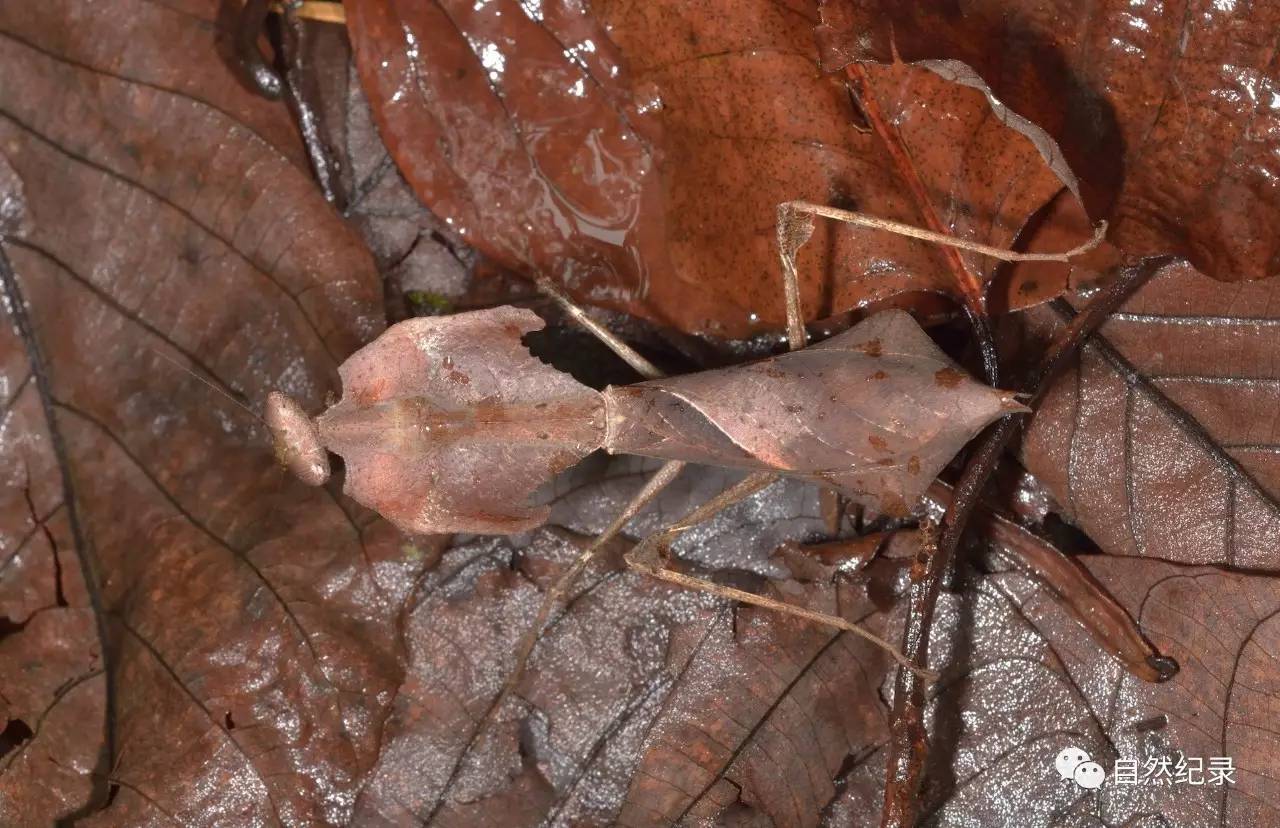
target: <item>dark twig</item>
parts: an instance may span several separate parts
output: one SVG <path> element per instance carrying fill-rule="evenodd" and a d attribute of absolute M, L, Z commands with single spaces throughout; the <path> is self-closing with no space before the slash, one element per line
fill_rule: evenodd
<path fill-rule="evenodd" d="M 912 566 L 908 618 L 904 631 L 902 650 L 920 667 L 928 665 L 928 641 L 943 580 L 955 557 L 966 527 L 1005 450 L 1026 422 L 1026 414 L 1013 414 L 1000 419 L 985 431 L 968 458 L 936 537 L 931 529 L 922 530 L 921 550 Z M 882 828 L 908 828 L 915 824 L 928 745 L 924 719 L 928 686 L 912 671 L 899 668 L 896 674 Z M 1173 261 L 1172 256 L 1150 257 L 1121 270 L 1117 280 L 1102 290 L 1055 338 L 1023 387 L 1032 393 L 1028 403 L 1032 416 L 1059 375 L 1073 362 L 1090 336 L 1154 274 Z"/>
<path fill-rule="evenodd" d="M 285 84 L 288 92 L 288 99 L 295 116 L 317 182 L 326 199 L 341 210 L 344 206 L 340 201 L 337 183 L 337 164 L 323 135 L 321 110 L 316 71 L 312 64 L 308 23 L 300 13 L 300 4 L 291 2 L 284 4 L 281 40 Z"/>
<path fill-rule="evenodd" d="M 912 196 L 925 227 L 937 233 L 948 234 L 948 229 L 941 220 L 930 199 L 928 192 L 893 121 L 883 111 L 872 89 L 872 80 L 864 65 L 855 61 L 844 69 L 859 106 L 886 149 L 895 170 Z M 980 278 L 972 272 L 956 248 L 943 246 L 937 249 L 945 261 L 960 295 L 980 352 L 985 382 L 999 386 L 998 361 L 986 306 L 985 289 Z"/>
<path fill-rule="evenodd" d="M 270 0 L 247 0 L 236 20 L 234 43 L 236 55 L 247 80 L 258 93 L 272 100 L 278 99 L 282 95 L 283 87 L 281 78 L 265 59 L 259 48 L 259 40 L 264 30 L 266 19 L 270 11 Z"/>

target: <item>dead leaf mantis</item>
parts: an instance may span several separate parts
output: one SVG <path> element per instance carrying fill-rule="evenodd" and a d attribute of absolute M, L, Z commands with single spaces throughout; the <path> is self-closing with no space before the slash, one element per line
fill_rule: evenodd
<path fill-rule="evenodd" d="M 785 475 L 815 481 L 882 510 L 906 515 L 949 459 L 985 424 L 1024 407 L 1011 394 L 982 386 L 961 372 L 904 312 L 882 313 L 833 338 L 807 349 L 794 259 L 818 216 L 910 236 L 1012 261 L 1062 261 L 1096 246 L 1106 229 L 1103 224 L 1091 241 L 1063 254 L 1028 254 L 990 247 L 874 217 L 801 202 L 781 204 L 777 231 L 786 306 L 788 354 L 743 366 L 671 378 L 586 314 L 545 278 L 539 284 L 567 313 L 647 379 L 640 384 L 594 392 L 528 355 L 519 337 L 541 325 L 533 313 L 512 308 L 407 320 L 352 356 L 342 367 L 343 399 L 314 419 L 284 395 L 272 393 L 266 411 L 280 460 L 306 482 L 319 485 L 328 477 L 328 450 L 346 458 L 346 492 L 408 531 L 504 533 L 533 528 L 547 516 L 523 502 L 536 487 L 596 448 L 666 460 L 602 534 L 589 544 L 548 593 L 516 652 L 516 666 L 497 705 L 518 681 L 544 627 L 578 576 L 604 547 L 691 461 L 747 469 L 748 477 L 665 529 L 641 540 L 624 558 L 631 569 L 677 585 L 792 615 L 859 635 L 875 643 L 906 668 L 932 678 L 883 638 L 844 619 L 729 587 L 666 567 L 663 557 L 678 535 Z"/>

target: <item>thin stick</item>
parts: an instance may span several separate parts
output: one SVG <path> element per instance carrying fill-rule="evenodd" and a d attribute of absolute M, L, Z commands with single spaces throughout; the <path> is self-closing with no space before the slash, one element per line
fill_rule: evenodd
<path fill-rule="evenodd" d="M 910 619 L 904 632 L 903 649 L 917 666 L 928 664 L 928 640 L 944 575 L 951 566 L 966 527 L 1004 451 L 1021 428 L 1027 415 L 1019 413 L 1003 417 L 984 432 L 958 480 L 935 546 L 929 537 L 922 538 L 922 553 L 913 566 Z M 896 674 L 882 828 L 909 828 L 915 824 L 928 746 L 923 714 L 928 701 L 925 688 L 913 671 L 901 669 Z M 1166 256 L 1145 259 L 1121 271 L 1117 280 L 1106 288 L 1056 336 L 1024 387 L 1032 391 L 1028 404 L 1033 416 L 1056 379 L 1075 359 L 1091 335 L 1142 285 L 1174 259 Z"/>
<path fill-rule="evenodd" d="M 300 2 L 289 3 L 281 2 L 271 2 L 270 12 L 277 14 L 283 14 L 289 7 L 301 18 L 327 23 L 345 25 L 346 21 L 344 6 L 337 2 L 324 2 L 320 0 L 304 0 Z"/>
<path fill-rule="evenodd" d="M 687 588 L 790 615 L 855 634 L 880 647 L 905 669 L 927 681 L 937 679 L 936 673 L 917 665 L 890 643 L 874 633 L 841 617 L 822 613 L 671 570 L 662 564 L 659 552 L 666 549 L 679 534 L 713 516 L 729 506 L 763 489 L 779 478 L 775 473 L 757 472 L 697 508 L 676 523 L 645 538 L 625 556 L 628 566 L 647 575 Z"/>
<path fill-rule="evenodd" d="M 313 171 L 315 179 L 327 201 L 342 209 L 337 184 L 337 163 L 323 135 L 323 118 L 316 70 L 310 63 L 313 50 L 307 46 L 311 31 L 300 11 L 303 4 L 287 3 L 284 8 L 280 39 L 280 45 L 284 66 L 284 82 Z"/>
<path fill-rule="evenodd" d="M 550 297 L 568 314 L 646 379 L 659 379 L 667 376 L 664 372 L 628 345 L 623 340 L 586 314 L 584 310 L 575 304 L 560 288 L 545 277 L 540 277 L 535 280 L 538 288 Z"/>
<path fill-rule="evenodd" d="M 946 229 L 933 205 L 929 190 L 925 185 L 895 122 L 882 110 L 867 68 L 860 63 L 854 62 L 845 67 L 845 73 L 850 83 L 850 88 L 857 105 L 880 140 L 891 162 L 891 166 L 911 196 L 915 207 L 926 226 L 933 231 L 941 233 Z M 953 248 L 944 247 L 941 252 L 951 272 L 957 291 L 975 316 L 985 316 L 985 286 Z M 975 331 L 979 336 L 979 345 L 986 349 L 989 343 L 981 339 L 981 331 Z M 996 385 L 995 378 L 987 376 L 988 384 Z"/>
<path fill-rule="evenodd" d="M 1099 222 L 1091 239 L 1067 251 L 1056 253 L 1023 253 L 970 241 L 953 236 L 866 214 L 805 202 L 790 202 L 782 206 L 798 211 L 856 225 L 863 226 L 989 256 L 1003 261 L 1014 262 L 1034 261 L 1051 262 L 1067 262 L 1072 258 L 1093 250 L 1104 240 L 1107 229 L 1107 221 Z"/>

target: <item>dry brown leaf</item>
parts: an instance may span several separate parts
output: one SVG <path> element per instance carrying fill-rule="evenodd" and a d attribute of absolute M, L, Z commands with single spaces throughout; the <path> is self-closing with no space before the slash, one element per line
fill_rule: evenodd
<path fill-rule="evenodd" d="M 512 825 L 652 825 L 716 814 L 741 802 L 775 815 L 780 825 L 814 825 L 820 806 L 834 794 L 833 780 L 842 762 L 885 737 L 884 709 L 874 687 L 885 669 L 884 655 L 853 636 L 839 635 L 772 613 L 734 608 L 708 596 L 674 589 L 632 573 L 618 572 L 620 551 L 585 573 L 564 617 L 549 626 L 515 695 L 493 714 L 494 727 L 476 733 L 513 664 L 517 640 L 536 612 L 544 590 L 581 550 L 575 538 L 543 528 L 527 546 L 486 540 L 453 550 L 425 581 L 407 628 L 412 654 L 409 677 L 397 698 L 380 764 L 356 807 L 361 824 Z M 787 597 L 831 608 L 831 589 L 792 586 Z M 848 593 L 843 607 L 857 618 L 871 610 Z"/>
<path fill-rule="evenodd" d="M 930 706 L 930 733 L 945 746 L 933 756 L 922 809 L 923 824 L 1086 826 L 1125 825 L 1268 825 L 1279 819 L 1271 774 L 1275 746 L 1266 724 L 1276 716 L 1275 619 L 1280 607 L 1280 588 L 1275 579 L 1143 560 L 1088 556 L 1088 569 L 1120 600 L 1162 651 L 1175 655 L 1183 670 L 1166 684 L 1136 680 L 1113 660 L 1100 659 L 1089 635 L 1057 606 L 1053 598 L 1019 574 L 985 576 L 964 596 L 945 595 L 939 609 L 941 656 L 951 663 Z M 826 826 L 877 826 L 883 779 L 882 751 L 863 760 L 842 779 L 842 792 L 824 813 Z M 1135 761 L 1140 772 L 1166 758 L 1174 768 L 1179 757 L 1203 760 L 1206 771 L 1211 757 L 1232 757 L 1236 769 L 1234 785 L 1116 784 L 1113 771 L 1116 758 Z M 1081 748 L 1106 769 L 1108 780 L 1097 793 L 1060 778 L 1054 768 L 1054 756 L 1068 746 Z"/>
<path fill-rule="evenodd" d="M 21 435 L 0 445 L 0 467 L 5 469 L 0 496 L 0 678 L 0 706 L 0 823 L 18 825 L 51 824 L 62 816 L 77 812 L 89 798 L 94 782 L 80 770 L 98 763 L 106 692 L 95 612 L 86 593 L 74 555 L 75 545 L 67 510 L 63 506 L 55 456 L 47 450 L 48 434 L 41 426 L 36 398 L 25 393 L 30 383 L 29 367 L 12 358 L 21 354 L 16 330 L 6 324 L 0 332 L 0 359 L 4 359 L 1 406 L 0 433 Z"/>
<path fill-rule="evenodd" d="M 246 94 L 218 62 L 219 30 L 212 2 L 75 4 L 0 4 L 0 132 L 0 223 L 25 301 L 9 289 L 0 344 L 0 822 L 27 825 L 71 817 L 85 824 L 417 824 L 435 808 L 439 825 L 629 824 L 858 825 L 878 822 L 883 769 L 885 657 L 856 639 L 620 573 L 617 551 L 590 570 L 487 736 L 474 734 L 547 587 L 579 551 L 581 539 L 542 529 L 530 540 L 476 541 L 453 550 L 413 588 L 428 552 L 337 496 L 291 484 L 270 460 L 264 429 L 168 360 L 187 366 L 252 404 L 281 386 L 314 410 L 337 381 L 336 364 L 376 331 L 382 313 L 368 253 L 318 197 L 285 110 Z M 1094 556 L 1087 563 L 1183 671 L 1165 686 L 1135 682 L 1049 597 L 1017 574 L 983 576 L 966 595 L 943 598 L 948 677 L 933 706 L 934 755 L 926 809 L 939 824 L 1272 824 L 1274 813 L 1275 619 L 1280 607 L 1275 579 L 1148 560 Z M 1087 359 L 1075 398 L 1068 383 L 1030 435 L 1027 452 L 1058 494 L 1108 551 L 1274 569 L 1275 523 L 1271 285 L 1222 287 L 1186 271 L 1160 279 L 1130 305 Z M 768 556 L 777 543 L 823 536 L 814 487 L 786 480 L 693 532 L 675 547 L 685 561 L 745 587 L 855 618 L 890 604 L 902 564 L 873 562 L 863 581 L 830 586 L 831 570 Z M 1236 787 L 1116 787 L 1085 795 L 1052 772 L 1054 753 L 1080 743 L 1099 759 L 1233 756 Z M 616 481 L 580 487 L 551 505 L 552 520 L 596 532 L 617 512 Z M 635 536 L 668 522 L 733 476 L 712 470 L 631 524 Z M 663 46 L 704 54 L 693 66 L 775 66 L 776 55 L 710 55 L 677 40 Z M 789 19 L 781 43 L 807 25 L 803 7 L 770 6 L 766 24 Z M 705 17 L 659 5 L 666 27 Z M 748 16 L 723 20 L 724 32 L 762 25 Z M 19 306 L 32 318 L 31 336 L 10 325 Z M 723 104 L 764 113 L 753 93 Z M 82 583 L 79 557 L 91 560 L 97 576 Z M 563 35 L 573 20 L 548 20 Z"/>
<path fill-rule="evenodd" d="M 5 244 L 20 290 L 7 286 L 0 360 L 6 392 L 0 523 L 5 558 L 0 692 L 36 734 L 6 754 L 0 776 L 5 822 L 33 825 L 112 804 L 84 824 L 344 824 L 364 773 L 376 760 L 380 722 L 401 676 L 394 619 L 420 561 L 405 557 L 395 533 L 324 491 L 293 486 L 271 459 L 264 427 L 179 366 L 248 401 L 261 401 L 271 387 L 284 387 L 315 406 L 336 380 L 336 362 L 382 326 L 379 287 L 367 252 L 316 192 L 285 108 L 252 97 L 221 64 L 215 3 L 170 5 L 120 0 L 107 6 L 62 2 L 0 6 L 0 144 L 24 192 L 27 220 Z M 101 642 L 73 578 L 85 558 L 106 641 Z M 39 650 L 50 678 L 42 684 L 18 664 Z M 8 336 L 18 306 L 30 319 L 30 335 Z M 108 670 L 112 695 L 105 699 L 98 669 Z M 61 582 L 67 607 L 58 607 L 52 588 Z"/>
<path fill-rule="evenodd" d="M 1063 512 L 1108 553 L 1162 558 L 1173 561 L 1273 570 L 1280 564 L 1276 553 L 1280 539 L 1280 432 L 1274 418 L 1280 374 L 1272 355 L 1280 348 L 1276 279 L 1224 286 L 1186 266 L 1166 270 L 1145 286 L 1106 326 L 1085 352 L 1080 367 L 1063 376 L 1030 426 L 1021 454 L 1026 464 L 1056 498 Z M 1062 323 L 1062 314 L 1046 306 L 1030 316 L 1037 338 Z"/>

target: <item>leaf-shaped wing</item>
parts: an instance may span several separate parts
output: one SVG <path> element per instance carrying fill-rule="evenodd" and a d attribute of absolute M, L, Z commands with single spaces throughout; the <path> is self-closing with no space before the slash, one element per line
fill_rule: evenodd
<path fill-rule="evenodd" d="M 534 527 L 545 519 L 546 508 L 525 505 L 530 493 L 546 480 L 600 446 L 604 434 L 601 395 L 530 355 L 520 337 L 543 326 L 541 318 L 529 311 L 507 306 L 444 317 L 415 318 L 398 324 L 350 357 L 339 370 L 343 384 L 343 399 L 316 420 L 321 442 L 346 460 L 346 493 L 409 532 L 445 532 L 510 533 Z"/>
<path fill-rule="evenodd" d="M 610 451 L 777 471 L 836 487 L 866 506 L 898 514 L 908 511 L 942 468 L 977 431 L 1001 415 L 1022 408 L 1009 393 L 981 385 L 962 372 L 903 311 L 886 311 L 817 346 L 743 366 L 607 390 Z"/>

